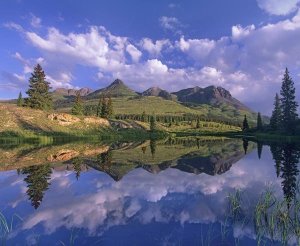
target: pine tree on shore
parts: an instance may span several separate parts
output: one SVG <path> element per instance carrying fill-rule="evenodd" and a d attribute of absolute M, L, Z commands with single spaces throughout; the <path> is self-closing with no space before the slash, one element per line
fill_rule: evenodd
<path fill-rule="evenodd" d="M 294 83 L 291 77 L 290 77 L 288 69 L 286 68 L 284 76 L 280 93 L 281 95 L 281 101 L 282 121 L 282 125 L 284 130 L 289 133 L 294 133 L 295 131 L 296 121 L 298 117 L 297 110 L 298 104 L 295 99 L 295 90 Z"/>
<path fill-rule="evenodd" d="M 257 116 L 257 130 L 260 131 L 263 129 L 263 124 L 260 112 L 259 112 Z"/>
<path fill-rule="evenodd" d="M 272 130 L 276 131 L 280 129 L 281 125 L 281 119 L 282 115 L 281 111 L 280 100 L 279 95 L 276 93 L 274 104 L 274 108 L 272 112 L 272 115 L 270 119 L 270 125 L 272 129 Z"/>
<path fill-rule="evenodd" d="M 23 96 L 22 98 L 22 93 L 20 92 L 18 97 L 17 104 L 18 107 L 22 107 L 24 103 Z"/>
<path fill-rule="evenodd" d="M 84 111 L 83 105 L 80 93 L 78 92 L 77 91 L 75 102 L 72 109 L 72 114 L 77 115 L 83 115 Z"/>
<path fill-rule="evenodd" d="M 245 131 L 249 130 L 249 126 L 246 114 L 244 117 L 243 123 L 242 130 Z"/>
<path fill-rule="evenodd" d="M 28 97 L 25 101 L 25 105 L 29 107 L 37 109 L 48 110 L 52 108 L 52 97 L 50 93 L 50 83 L 46 81 L 46 76 L 42 68 L 39 64 L 37 64 L 29 80 L 29 88 L 27 92 L 28 96 Z"/>

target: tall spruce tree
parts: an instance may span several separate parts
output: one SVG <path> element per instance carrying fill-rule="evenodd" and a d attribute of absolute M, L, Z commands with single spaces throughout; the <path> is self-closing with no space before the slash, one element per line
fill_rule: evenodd
<path fill-rule="evenodd" d="M 107 118 L 111 118 L 113 115 L 113 108 L 112 99 L 109 95 L 109 97 L 107 101 Z"/>
<path fill-rule="evenodd" d="M 51 109 L 53 105 L 52 98 L 52 97 L 50 93 L 51 86 L 50 88 L 50 83 L 46 81 L 46 76 L 42 68 L 39 64 L 37 64 L 29 80 L 29 88 L 27 92 L 28 96 L 28 97 L 25 101 L 25 105 L 32 108 L 38 109 L 47 110 Z"/>
<path fill-rule="evenodd" d="M 243 123 L 242 130 L 245 131 L 249 130 L 249 126 L 246 114 L 244 117 Z"/>
<path fill-rule="evenodd" d="M 295 131 L 296 124 L 295 124 L 298 117 L 297 110 L 298 104 L 295 100 L 295 90 L 294 83 L 291 77 L 290 77 L 288 69 L 286 68 L 282 83 L 280 94 L 281 94 L 281 103 L 282 119 L 282 123 L 283 129 L 288 133 L 292 133 L 292 135 Z"/>
<path fill-rule="evenodd" d="M 280 101 L 279 95 L 276 93 L 275 99 L 274 102 L 274 108 L 272 112 L 272 115 L 270 119 L 270 126 L 272 130 L 276 131 L 280 129 L 281 127 L 281 123 L 282 115 Z"/>
<path fill-rule="evenodd" d="M 78 92 L 77 91 L 75 102 L 72 108 L 72 114 L 77 115 L 83 115 L 84 113 L 84 109 L 83 104 L 80 93 Z"/>
<path fill-rule="evenodd" d="M 23 96 L 22 98 L 22 94 L 20 91 L 17 102 L 17 106 L 22 107 L 24 103 Z"/>
<path fill-rule="evenodd" d="M 102 118 L 106 118 L 107 120 L 108 116 L 108 103 L 107 99 L 103 97 L 101 101 L 101 116 Z"/>
<path fill-rule="evenodd" d="M 258 112 L 257 119 L 257 130 L 261 131 L 263 128 L 263 124 L 260 112 Z"/>

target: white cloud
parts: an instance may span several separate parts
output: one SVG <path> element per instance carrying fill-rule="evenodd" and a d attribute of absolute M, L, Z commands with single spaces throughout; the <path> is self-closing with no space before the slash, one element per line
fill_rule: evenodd
<path fill-rule="evenodd" d="M 297 10 L 299 6 L 299 0 L 257 0 L 258 6 L 262 9 L 266 11 L 268 13 L 272 15 L 286 15 L 291 13 Z"/>
<path fill-rule="evenodd" d="M 30 23 L 32 27 L 36 28 L 40 28 L 41 26 L 41 24 L 42 20 L 38 17 L 34 16 L 36 15 L 31 14 L 31 19 Z"/>
<path fill-rule="evenodd" d="M 180 29 L 183 25 L 181 23 L 176 17 L 171 17 L 163 16 L 159 18 L 159 22 L 162 28 L 166 30 L 175 32 L 176 33 L 181 33 Z"/>
<path fill-rule="evenodd" d="M 244 28 L 240 25 L 237 25 L 232 27 L 232 35 L 233 39 L 237 39 L 236 40 L 243 38 L 247 36 L 253 31 L 255 30 L 255 26 L 253 25 L 248 26 Z"/>
<path fill-rule="evenodd" d="M 155 56 L 156 57 L 160 56 L 161 52 L 164 47 L 170 48 L 171 46 L 171 42 L 167 39 L 160 40 L 156 40 L 155 42 L 148 38 L 143 38 L 140 43 L 141 47 L 148 52 L 151 56 Z"/>
<path fill-rule="evenodd" d="M 139 51 L 136 47 L 131 44 L 129 44 L 128 46 L 127 44 L 126 50 L 130 55 L 132 59 L 134 62 L 138 62 L 140 58 L 142 55 L 141 51 Z"/>

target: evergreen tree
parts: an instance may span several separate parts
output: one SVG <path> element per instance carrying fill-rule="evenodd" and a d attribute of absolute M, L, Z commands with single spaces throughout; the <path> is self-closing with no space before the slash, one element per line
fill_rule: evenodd
<path fill-rule="evenodd" d="M 260 131 L 263 129 L 263 124 L 260 112 L 259 112 L 257 116 L 257 130 Z"/>
<path fill-rule="evenodd" d="M 200 127 L 200 120 L 201 119 L 197 118 L 196 127 L 198 130 Z"/>
<path fill-rule="evenodd" d="M 247 120 L 247 116 L 245 114 L 243 122 L 242 130 L 245 131 L 249 130 L 249 125 Z"/>
<path fill-rule="evenodd" d="M 17 102 L 17 106 L 22 107 L 24 103 L 22 96 L 22 94 L 20 91 Z"/>
<path fill-rule="evenodd" d="M 281 126 L 281 120 L 282 116 L 280 103 L 280 99 L 278 94 L 276 93 L 274 104 L 274 107 L 271 118 L 270 119 L 270 127 L 275 131 L 279 130 Z"/>
<path fill-rule="evenodd" d="M 154 115 L 152 115 L 150 119 L 150 131 L 153 132 L 156 130 L 156 119 Z"/>
<path fill-rule="evenodd" d="M 27 167 L 22 170 L 22 174 L 28 175 L 27 176 L 24 180 L 27 184 L 27 192 L 26 192 L 33 207 L 36 209 L 39 207 L 43 199 L 44 193 L 48 188 L 50 184 L 48 181 L 50 180 L 51 173 L 51 169 L 50 165 L 39 165 L 35 166 Z"/>
<path fill-rule="evenodd" d="M 102 103 L 102 97 L 100 97 L 98 102 L 96 115 L 97 117 L 101 117 Z"/>
<path fill-rule="evenodd" d="M 50 93 L 50 83 L 46 81 L 46 77 L 44 72 L 42 68 L 38 63 L 37 65 L 34 69 L 34 71 L 31 75 L 30 79 L 29 80 L 29 88 L 27 92 L 28 96 L 28 97 L 25 101 L 25 105 L 29 107 L 37 109 L 48 110 L 52 108 L 52 97 Z"/>
<path fill-rule="evenodd" d="M 112 99 L 110 96 L 107 101 L 107 118 L 111 118 L 113 115 L 113 108 Z"/>
<path fill-rule="evenodd" d="M 146 121 L 146 114 L 144 110 L 141 117 L 141 121 L 144 122 Z"/>
<path fill-rule="evenodd" d="M 295 131 L 295 124 L 298 117 L 297 110 L 298 103 L 295 100 L 295 90 L 294 83 L 292 79 L 289 74 L 287 67 L 286 69 L 282 83 L 281 92 L 280 90 L 281 97 L 281 101 L 282 121 L 282 125 L 284 130 L 289 133 L 294 133 Z"/>
<path fill-rule="evenodd" d="M 108 115 L 107 99 L 106 98 L 102 98 L 101 106 L 102 104 L 101 111 L 101 116 L 102 118 L 106 118 L 107 120 L 108 116 Z"/>
<path fill-rule="evenodd" d="M 84 111 L 83 103 L 79 92 L 77 92 L 75 102 L 72 109 L 72 114 L 77 115 L 83 115 Z"/>

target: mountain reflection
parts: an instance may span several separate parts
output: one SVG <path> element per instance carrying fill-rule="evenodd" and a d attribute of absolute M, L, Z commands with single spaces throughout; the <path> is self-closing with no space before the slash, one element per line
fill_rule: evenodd
<path fill-rule="evenodd" d="M 232 245 L 236 237 L 251 240 L 256 237 L 255 225 L 252 213 L 255 209 L 255 202 L 259 201 L 261 193 L 266 189 L 266 184 L 271 184 L 278 203 L 283 198 L 291 209 L 297 202 L 297 178 L 299 173 L 298 166 L 300 155 L 299 145 L 294 143 L 281 143 L 255 142 L 245 139 L 183 138 L 170 138 L 163 141 L 150 141 L 135 143 L 123 143 L 88 145 L 69 144 L 58 147 L 44 146 L 36 151 L 18 151 L 20 160 L 32 158 L 32 162 L 42 160 L 49 164 L 31 166 L 29 162 L 19 164 L 18 175 L 14 172 L 0 173 L 0 195 L 5 198 L 0 203 L 0 207 L 11 206 L 10 210 L 23 211 L 20 232 L 15 234 L 12 244 L 20 242 L 24 231 L 39 230 L 40 235 L 50 234 L 57 239 L 53 244 L 60 240 L 64 230 L 72 231 L 74 227 L 80 229 L 86 243 L 92 243 L 96 236 L 105 235 L 107 239 L 118 237 L 111 228 L 117 228 L 127 235 L 125 228 L 137 233 L 160 233 L 156 231 L 145 231 L 155 227 L 154 223 L 166 224 L 175 230 L 182 232 L 181 224 L 193 225 L 196 227 L 188 232 L 191 239 L 196 236 L 200 225 L 205 235 L 209 232 L 209 224 L 213 225 L 214 230 L 223 231 L 222 226 L 229 226 L 228 195 L 240 188 L 251 203 L 244 206 L 242 214 L 247 220 L 230 224 L 224 244 Z M 176 243 L 179 235 L 164 231 L 164 237 L 169 236 L 172 243 Z M 126 244 L 141 244 L 136 238 L 127 239 Z M 16 197 L 1 195 L 11 191 L 17 192 Z M 21 209 L 27 204 L 27 198 L 32 206 L 32 210 Z M 158 237 L 157 242 L 162 243 L 165 238 Z M 221 242 L 221 233 L 216 243 Z M 185 245 L 193 241 L 185 241 Z M 106 241 L 109 246 L 114 244 Z M 149 239 L 149 245 L 154 242 Z M 26 197 L 21 196 L 23 191 Z M 140 226 L 138 231 L 135 225 Z M 267 213 L 266 218 L 270 221 Z"/>

